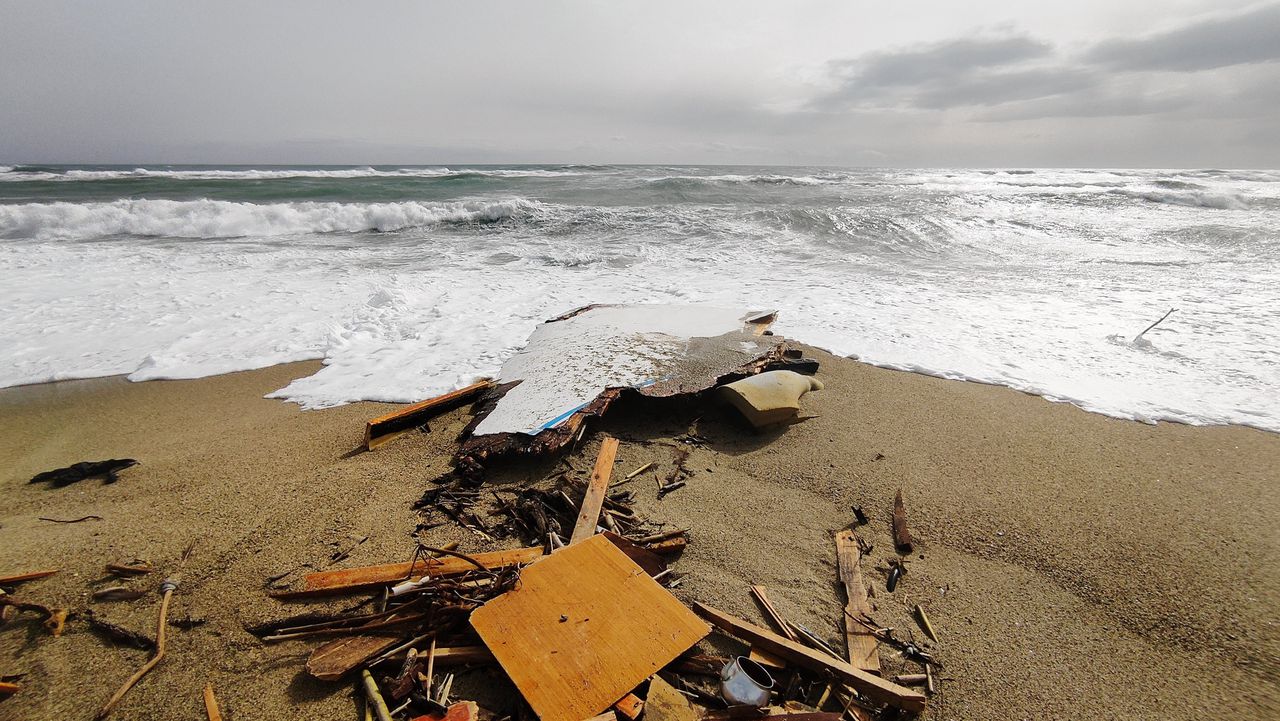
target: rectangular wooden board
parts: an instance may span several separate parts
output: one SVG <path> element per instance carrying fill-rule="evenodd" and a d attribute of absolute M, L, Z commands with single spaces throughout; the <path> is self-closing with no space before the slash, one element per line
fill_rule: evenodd
<path fill-rule="evenodd" d="M 582 721 L 606 710 L 643 681 L 691 647 L 709 632 L 709 627 L 607 539 L 597 535 L 561 549 L 523 570 L 519 586 L 471 613 L 471 624 L 542 721 Z"/>
<path fill-rule="evenodd" d="M 860 552 L 852 531 L 844 530 L 835 535 L 839 576 L 845 588 L 848 601 L 845 611 L 855 615 L 871 613 L 860 567 Z M 879 675 L 878 641 L 869 630 L 845 614 L 844 621 L 848 655 L 851 665 Z"/>
<path fill-rule="evenodd" d="M 584 496 L 569 544 L 575 544 L 595 534 L 600 513 L 604 502 L 619 444 L 616 438 L 605 436 L 602 441 L 600 450 Z"/>
<path fill-rule="evenodd" d="M 448 556 L 429 559 L 421 559 L 412 565 L 408 562 L 361 567 L 308 574 L 304 577 L 304 592 L 308 593 L 348 591 L 361 590 L 400 582 L 412 576 L 430 575 L 435 576 L 457 575 L 477 568 L 464 559 Z M 543 555 L 542 546 L 474 554 L 470 556 L 491 570 L 513 565 L 530 563 Z"/>
<path fill-rule="evenodd" d="M 367 422 L 365 431 L 364 444 L 365 450 L 372 450 L 403 433 L 423 424 L 433 416 L 461 405 L 478 396 L 485 391 L 495 386 L 495 382 L 491 380 L 484 380 L 471 385 L 394 411 Z"/>

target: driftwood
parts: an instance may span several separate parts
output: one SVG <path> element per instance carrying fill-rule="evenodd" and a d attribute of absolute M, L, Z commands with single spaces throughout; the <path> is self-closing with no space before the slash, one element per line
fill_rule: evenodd
<path fill-rule="evenodd" d="M 1153 329 L 1169 317 L 1172 313 L 1176 311 L 1176 308 L 1170 308 L 1162 317 L 1150 325 L 1136 336 L 1134 338 L 1131 342 L 1136 344 L 1145 334 Z"/>
<path fill-rule="evenodd" d="M 494 387 L 495 383 L 491 380 L 486 379 L 468 386 L 397 410 L 369 421 L 366 426 L 363 446 L 364 450 L 372 450 L 407 432 L 424 425 L 431 417 L 463 405 L 488 390 Z"/>
<path fill-rule="evenodd" d="M 6 586 L 47 577 L 52 575 L 58 573 L 58 569 L 52 569 L 50 570 L 43 570 L 0 577 L 0 586 Z"/>
<path fill-rule="evenodd" d="M 118 478 L 118 472 L 124 469 L 139 464 L 135 459 L 110 459 L 103 461 L 79 462 L 69 466 L 40 473 L 31 478 L 28 483 L 35 483 L 48 482 L 54 487 L 62 487 L 89 478 L 102 477 L 105 483 L 114 483 Z"/>
<path fill-rule="evenodd" d="M 908 529 L 905 509 L 901 489 L 899 489 L 895 497 L 892 516 L 892 531 L 895 547 L 900 551 L 908 553 L 913 550 L 913 539 Z"/>

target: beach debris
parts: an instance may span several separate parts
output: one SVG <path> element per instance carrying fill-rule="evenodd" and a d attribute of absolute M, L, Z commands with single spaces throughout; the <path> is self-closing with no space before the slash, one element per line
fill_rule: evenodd
<path fill-rule="evenodd" d="M 584 497 L 569 543 L 569 546 L 584 540 L 595 534 L 599 518 L 604 502 L 619 444 L 618 439 L 608 436 L 604 436 Z"/>
<path fill-rule="evenodd" d="M 212 684 L 211 683 L 204 686 L 202 694 L 203 701 L 207 717 L 207 721 L 222 721 L 222 716 L 217 701 Z"/>
<path fill-rule="evenodd" d="M 709 630 L 706 625 L 605 538 L 595 536 L 562 549 L 523 569 L 518 586 L 473 611 L 470 623 L 542 721 L 578 721 L 599 714 L 703 638 Z"/>
<path fill-rule="evenodd" d="M 45 482 L 49 483 L 54 487 L 62 487 L 89 478 L 102 477 L 105 483 L 114 483 L 118 478 L 119 471 L 138 464 L 138 460 L 130 459 L 108 459 L 110 460 L 79 462 L 69 466 L 39 473 L 31 478 L 28 483 L 32 484 Z"/>
<path fill-rule="evenodd" d="M 302 589 L 298 591 L 272 592 L 273 597 L 286 600 L 369 590 L 427 576 L 434 578 L 456 576 L 476 568 L 477 562 L 490 572 L 532 562 L 544 554 L 542 546 L 518 549 L 474 554 L 467 560 L 455 557 L 437 558 L 425 557 L 406 562 L 311 573 L 304 576 Z"/>
<path fill-rule="evenodd" d="M 601 415 L 624 391 L 657 398 L 701 392 L 736 374 L 753 375 L 783 357 L 783 340 L 757 333 L 773 321 L 775 314 L 692 305 L 591 305 L 543 323 L 534 330 L 525 348 L 503 364 L 498 385 L 479 399 L 475 420 L 464 431 L 464 440 L 454 462 L 460 473 L 478 474 L 488 459 L 508 454 L 540 454 L 559 450 L 579 437 L 586 419 Z"/>
<path fill-rule="evenodd" d="M 845 530 L 835 534 L 838 570 L 839 578 L 844 587 L 847 600 L 844 617 L 845 635 L 849 662 L 854 666 L 873 673 L 880 673 L 877 638 L 853 619 L 858 615 L 870 615 L 871 609 L 861 571 L 861 554 L 853 531 Z"/>
<path fill-rule="evenodd" d="M 105 720 L 127 693 L 163 659 L 166 649 L 166 633 L 168 609 L 173 594 L 179 586 L 181 570 L 194 550 L 194 541 L 185 548 L 174 573 L 165 579 L 160 586 L 161 600 L 158 617 L 155 654 L 127 680 L 95 715 L 97 721 Z"/>
<path fill-rule="evenodd" d="M 135 577 L 149 574 L 155 570 L 153 566 L 145 562 L 136 561 L 126 564 L 120 564 L 114 563 L 106 565 L 106 570 L 115 575 L 125 577 Z"/>
<path fill-rule="evenodd" d="M 64 630 L 69 613 L 66 609 L 49 607 L 38 603 L 20 601 L 0 592 L 0 608 L 5 609 L 6 613 L 0 614 L 0 618 L 6 624 L 19 614 L 25 612 L 34 613 L 42 617 L 42 625 L 53 637 L 60 637 Z"/>
<path fill-rule="evenodd" d="M 938 639 L 937 635 L 931 623 L 929 618 L 923 608 L 920 604 L 914 604 L 914 614 L 917 621 L 921 628 L 928 638 L 936 643 Z"/>
<path fill-rule="evenodd" d="M 127 645 L 143 650 L 150 651 L 155 649 L 156 642 L 144 634 L 125 628 L 100 617 L 93 610 L 89 610 L 84 613 L 84 618 L 91 630 L 100 634 L 109 640 Z"/>
<path fill-rule="evenodd" d="M 41 570 L 5 576 L 0 576 L 0 586 L 11 586 L 33 580 L 44 578 L 50 576 L 59 572 L 59 569 L 50 569 L 48 570 Z"/>
<path fill-rule="evenodd" d="M 892 534 L 895 546 L 900 552 L 909 553 L 913 550 L 913 539 L 908 529 L 905 509 L 901 489 L 897 490 L 894 502 L 892 516 Z"/>
<path fill-rule="evenodd" d="M 653 462 L 649 462 L 626 474 L 623 480 L 613 484 L 613 488 L 619 486 L 634 479 L 644 472 L 654 468 L 656 464 Z"/>
<path fill-rule="evenodd" d="M 5 681 L 0 681 L 0 698 L 6 698 L 20 692 L 21 686 L 16 683 Z"/>
<path fill-rule="evenodd" d="M 886 590 L 892 592 L 896 590 L 896 587 L 902 576 L 906 574 L 906 566 L 896 559 L 891 559 L 889 562 L 890 567 L 886 579 Z"/>
<path fill-rule="evenodd" d="M 736 381 L 720 387 L 719 394 L 742 413 L 754 427 L 761 428 L 794 420 L 800 412 L 799 398 L 809 391 L 823 389 L 821 381 L 787 370 L 766 372 Z"/>
<path fill-rule="evenodd" d="M 720 691 L 723 698 L 732 705 L 741 705 L 761 707 L 768 703 L 774 684 L 774 680 L 765 667 L 747 657 L 737 656 L 724 666 L 720 676 L 721 680 Z"/>
<path fill-rule="evenodd" d="M 869 523 L 869 519 L 862 506 L 853 506 L 852 508 L 855 518 L 856 525 L 866 525 Z"/>
<path fill-rule="evenodd" d="M 1176 308 L 1170 308 L 1163 316 L 1146 328 L 1132 339 L 1131 343 L 1136 345 L 1142 339 L 1145 334 L 1153 329 L 1161 323 L 1177 310 Z"/>
<path fill-rule="evenodd" d="M 923 673 L 914 673 L 910 674 L 900 674 L 896 676 L 894 680 L 899 684 L 916 686 L 925 685 L 927 681 L 927 674 Z"/>
<path fill-rule="evenodd" d="M 924 666 L 926 673 L 926 690 L 928 694 L 932 695 L 937 692 L 936 682 L 932 667 L 933 664 L 925 662 Z"/>
<path fill-rule="evenodd" d="M 753 584 L 750 588 L 753 596 L 760 605 L 771 623 L 785 636 L 792 641 L 797 641 L 798 637 L 790 625 L 780 614 L 772 604 L 767 595 L 767 589 L 763 586 Z"/>
<path fill-rule="evenodd" d="M 47 517 L 38 517 L 38 520 L 63 524 L 74 524 L 89 520 L 102 520 L 102 517 L 97 515 L 87 515 L 78 518 L 65 520 Z"/>
<path fill-rule="evenodd" d="M 633 693 L 629 693 L 613 705 L 613 709 L 624 717 L 633 721 L 638 718 L 645 708 L 645 701 Z"/>
<path fill-rule="evenodd" d="M 392 721 L 392 717 L 390 711 L 387 706 L 371 673 L 366 669 L 361 672 L 362 684 L 366 694 L 368 704 L 372 709 L 378 721 Z"/>
<path fill-rule="evenodd" d="M 367 451 L 375 449 L 408 432 L 425 425 L 430 418 L 466 404 L 494 387 L 496 383 L 490 379 L 483 379 L 472 384 L 445 394 L 401 408 L 367 422 L 364 436 L 363 449 Z"/>
<path fill-rule="evenodd" d="M 926 698 L 919 693 L 893 683 L 828 655 L 807 647 L 701 603 L 694 603 L 694 610 L 701 616 L 728 633 L 802 668 L 821 673 L 829 673 L 838 681 L 854 688 L 858 693 L 878 702 L 913 712 L 922 711 Z"/>
<path fill-rule="evenodd" d="M 324 644 L 313 651 L 305 666 L 306 670 L 317 679 L 328 681 L 338 680 L 367 660 L 387 650 L 398 643 L 395 635 L 355 635 L 338 639 Z"/>

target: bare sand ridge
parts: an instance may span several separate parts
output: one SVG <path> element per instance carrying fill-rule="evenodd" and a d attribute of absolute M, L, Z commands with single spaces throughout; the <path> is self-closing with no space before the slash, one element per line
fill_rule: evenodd
<path fill-rule="evenodd" d="M 872 517 L 858 532 L 876 547 L 863 563 L 878 621 L 907 630 L 912 604 L 923 604 L 940 635 L 941 693 L 930 700 L 925 719 L 1053 718 L 1273 719 L 1280 710 L 1280 436 L 1243 428 L 1202 428 L 1117 421 L 1005 389 L 878 369 L 816 352 L 826 389 L 804 396 L 805 422 L 762 435 L 747 429 L 726 411 L 682 405 L 622 407 L 596 427 L 622 439 L 618 468 L 624 472 L 652 460 L 669 469 L 677 437 L 694 428 L 708 443 L 691 451 L 689 484 L 659 500 L 653 484 L 637 483 L 637 512 L 691 530 L 692 543 L 674 569 L 687 577 L 675 593 L 763 623 L 746 586 L 764 584 L 778 609 L 843 649 L 833 533 L 851 524 L 856 504 Z M 406 560 L 417 516 L 409 507 L 447 465 L 466 411 L 455 411 L 375 452 L 353 455 L 366 420 L 394 406 L 367 403 L 308 413 L 260 396 L 318 368 L 312 362 L 197 380 L 131 384 L 118 377 L 0 390 L 0 575 L 53 566 L 62 572 L 19 587 L 20 597 L 97 614 L 152 635 L 157 595 L 133 601 L 89 603 L 108 563 L 144 557 L 162 570 L 140 583 L 153 591 L 194 539 L 170 617 L 204 622 L 190 629 L 171 628 L 167 660 L 128 695 L 113 719 L 203 718 L 200 689 L 212 681 L 228 719 L 357 718 L 351 683 L 315 682 L 302 669 L 313 641 L 262 645 L 243 625 L 308 610 L 266 598 L 263 583 L 279 573 L 326 568 L 335 552 L 356 546 L 336 567 Z M 57 640 L 28 622 L 0 630 L 0 675 L 24 673 L 22 693 L 0 704 L 0 720 L 87 719 L 147 655 L 107 644 L 75 619 Z M 61 489 L 25 483 L 34 473 L 70 463 L 113 457 L 138 458 L 114 485 L 90 479 Z M 895 594 L 884 589 L 886 561 L 894 556 L 887 521 L 896 489 L 902 488 L 917 545 Z M 505 484 L 541 479 L 558 467 L 549 462 L 499 467 L 491 482 Z M 503 683 L 490 671 L 473 674 L 455 695 L 483 700 Z M 491 550 L 468 532 L 447 523 L 426 535 L 438 544 L 457 539 L 466 551 Z M 585 477 L 599 444 L 590 435 L 568 460 Z M 904 666 L 891 650 L 883 649 L 887 676 Z M 73 519 L 93 513 L 103 519 L 63 525 L 37 518 Z M 332 610 L 353 605 L 351 598 L 330 602 Z"/>

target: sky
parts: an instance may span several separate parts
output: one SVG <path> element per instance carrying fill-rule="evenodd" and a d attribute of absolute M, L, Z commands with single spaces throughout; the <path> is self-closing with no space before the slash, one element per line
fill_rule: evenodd
<path fill-rule="evenodd" d="M 307 163 L 362 164 L 505 163 L 668 163 L 832 165 L 911 167 L 1280 167 L 1280 3 L 1224 0 L 1080 0 L 1050 3 L 1021 0 L 794 1 L 490 2 L 276 0 L 271 2 L 0 0 L 0 163 Z"/>

